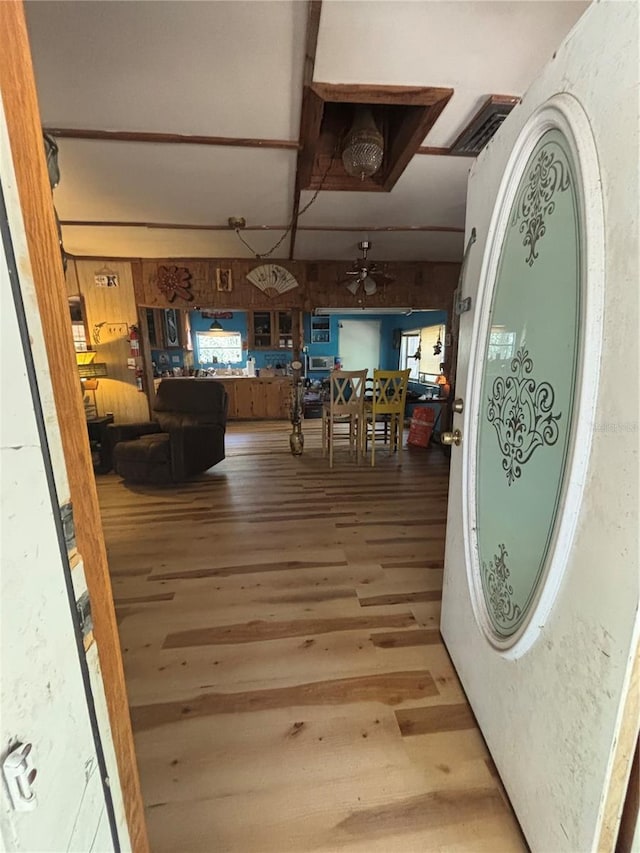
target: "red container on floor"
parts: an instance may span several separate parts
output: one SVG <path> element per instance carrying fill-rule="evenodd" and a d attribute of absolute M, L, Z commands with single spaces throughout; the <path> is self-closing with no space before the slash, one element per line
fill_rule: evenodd
<path fill-rule="evenodd" d="M 435 409 L 428 407 L 415 407 L 411 421 L 407 444 L 426 448 L 429 444 L 434 426 L 435 418 Z"/>

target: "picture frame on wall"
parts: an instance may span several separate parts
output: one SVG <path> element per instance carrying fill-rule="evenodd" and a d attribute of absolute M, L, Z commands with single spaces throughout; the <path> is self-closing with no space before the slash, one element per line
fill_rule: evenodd
<path fill-rule="evenodd" d="M 165 331 L 165 344 L 167 348 L 176 348 L 180 347 L 179 321 L 177 309 L 164 309 Z"/>
<path fill-rule="evenodd" d="M 216 290 L 219 292 L 231 292 L 233 289 L 232 270 L 229 268 L 222 268 L 218 267 L 216 270 Z"/>

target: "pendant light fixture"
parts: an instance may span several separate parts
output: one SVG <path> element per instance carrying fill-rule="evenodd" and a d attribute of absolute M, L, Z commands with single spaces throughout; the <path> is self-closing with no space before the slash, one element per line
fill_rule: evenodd
<path fill-rule="evenodd" d="M 356 108 L 353 124 L 346 137 L 342 155 L 342 160 L 346 173 L 353 177 L 358 177 L 362 181 L 376 173 L 381 168 L 384 152 L 384 139 L 377 127 L 370 107 L 361 105 Z"/>
<path fill-rule="evenodd" d="M 209 332 L 215 334 L 226 334 L 224 329 L 218 320 L 214 320 L 214 321 L 209 328 Z"/>

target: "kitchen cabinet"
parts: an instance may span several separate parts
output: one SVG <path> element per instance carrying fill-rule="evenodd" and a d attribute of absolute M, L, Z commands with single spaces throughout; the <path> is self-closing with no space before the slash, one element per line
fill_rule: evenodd
<path fill-rule="evenodd" d="M 163 313 L 162 309 L 144 308 L 147 325 L 149 338 L 149 344 L 152 349 L 164 349 Z"/>
<path fill-rule="evenodd" d="M 290 416 L 290 398 L 292 385 L 290 377 L 277 376 L 273 377 L 229 377 L 215 376 L 216 380 L 223 381 L 228 395 L 228 420 L 288 420 Z"/>
<path fill-rule="evenodd" d="M 330 343 L 331 338 L 330 331 L 330 316 L 312 316 L 311 318 L 310 331 L 311 343 Z"/>
<path fill-rule="evenodd" d="M 293 346 L 293 321 L 291 311 L 253 311 L 248 314 L 249 326 L 249 349 L 286 349 L 291 350 Z"/>
<path fill-rule="evenodd" d="M 144 314 L 146 319 L 149 337 L 149 344 L 151 349 L 163 349 L 172 348 L 185 349 L 189 340 L 187 331 L 188 325 L 188 312 L 175 309 L 165 309 L 143 308 Z"/>

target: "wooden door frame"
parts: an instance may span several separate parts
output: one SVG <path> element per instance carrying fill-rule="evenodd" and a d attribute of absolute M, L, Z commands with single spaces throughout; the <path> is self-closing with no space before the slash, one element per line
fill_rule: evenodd
<path fill-rule="evenodd" d="M 58 421 L 67 470 L 79 551 L 83 554 L 86 578 L 92 605 L 92 615 L 131 845 L 135 853 L 147 853 L 149 848 L 114 606 L 106 552 L 73 347 L 65 283 L 51 193 L 45 159 L 40 117 L 23 4 L 18 0 L 0 3 L 0 29 L 4 46 L 0 54 L 0 85 L 26 236 L 45 344 L 51 369 L 51 381 L 57 413 L 65 413 Z"/>

